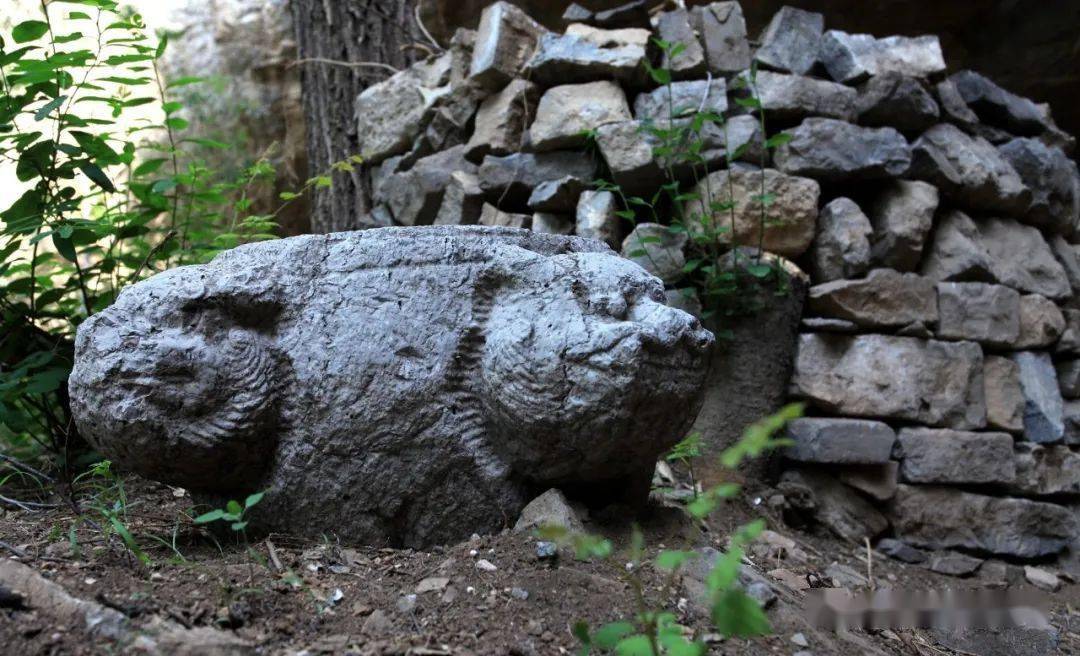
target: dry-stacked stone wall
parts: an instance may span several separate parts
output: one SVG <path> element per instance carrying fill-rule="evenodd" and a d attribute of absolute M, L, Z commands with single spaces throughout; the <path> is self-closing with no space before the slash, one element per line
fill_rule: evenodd
<path fill-rule="evenodd" d="M 1056 127 L 1047 107 L 1008 92 L 974 71 L 949 72 L 937 37 L 884 37 L 828 30 L 823 15 L 784 7 L 760 35 L 747 35 L 740 5 L 732 1 L 650 15 L 640 2 L 598 14 L 571 6 L 563 33 L 551 32 L 511 5 L 499 2 L 485 9 L 477 32 L 459 31 L 449 49 L 365 91 L 357 100 L 358 133 L 375 200 L 374 223 L 507 225 L 597 238 L 628 254 L 637 249 L 617 195 L 592 184 L 602 169 L 628 195 L 650 196 L 666 181 L 642 122 L 666 120 L 668 106 L 692 104 L 727 116 L 726 130 L 705 130 L 701 153 L 711 171 L 697 191 L 735 190 L 733 244 L 757 244 L 759 209 L 753 200 L 762 179 L 775 199 L 762 245 L 807 271 L 811 282 L 789 394 L 808 403 L 808 417 L 793 423 L 781 486 L 786 504 L 816 508 L 819 520 L 840 536 L 856 541 L 888 537 L 893 548 L 957 549 L 981 557 L 1044 559 L 1067 553 L 1078 532 L 1073 498 L 1080 494 L 1080 328 L 1080 179 L 1071 158 L 1075 140 Z M 678 301 L 687 238 L 645 222 L 636 235 L 660 237 L 638 261 L 664 280 Z M 769 133 L 735 101 L 755 60 L 756 88 Z M 658 89 L 645 73 L 646 60 L 670 69 L 676 82 Z M 661 61 L 653 36 L 687 45 L 670 61 Z M 763 137 L 784 130 L 793 138 L 773 151 L 762 148 Z M 728 149 L 740 151 L 739 161 L 727 168 Z"/>

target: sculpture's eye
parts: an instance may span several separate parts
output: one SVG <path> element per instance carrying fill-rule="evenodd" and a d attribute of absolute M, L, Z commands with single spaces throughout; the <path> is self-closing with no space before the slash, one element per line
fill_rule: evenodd
<path fill-rule="evenodd" d="M 629 305 L 626 298 L 621 293 L 611 293 L 593 297 L 590 301 L 590 306 L 592 310 L 599 314 L 604 315 L 620 320 L 624 320 L 627 315 Z"/>

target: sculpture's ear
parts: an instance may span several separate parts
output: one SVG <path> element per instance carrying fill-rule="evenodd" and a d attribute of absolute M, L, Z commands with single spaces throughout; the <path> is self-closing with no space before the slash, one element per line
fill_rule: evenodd
<path fill-rule="evenodd" d="M 181 319 L 188 327 L 199 323 L 205 329 L 228 329 L 240 327 L 258 331 L 268 331 L 273 329 L 285 307 L 284 300 L 272 289 L 238 289 L 217 290 L 208 287 L 203 293 L 186 297 L 180 306 Z"/>

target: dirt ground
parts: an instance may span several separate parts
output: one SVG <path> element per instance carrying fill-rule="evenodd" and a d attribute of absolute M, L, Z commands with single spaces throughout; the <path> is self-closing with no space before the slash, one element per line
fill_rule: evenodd
<path fill-rule="evenodd" d="M 581 619 L 593 626 L 634 616 L 634 593 L 625 579 L 629 529 L 624 512 L 595 512 L 590 527 L 614 538 L 616 555 L 603 562 L 579 562 L 563 551 L 556 562 L 537 558 L 535 537 L 509 531 L 426 552 L 367 548 L 339 543 L 330 535 L 315 541 L 275 534 L 252 541 L 248 548 L 229 537 L 216 537 L 191 522 L 192 501 L 184 492 L 129 476 L 125 479 L 129 501 L 128 524 L 153 562 L 147 567 L 129 555 L 114 536 L 107 544 L 96 530 L 76 521 L 75 510 L 66 506 L 35 511 L 7 510 L 0 520 L 3 557 L 25 564 L 75 597 L 121 612 L 135 628 L 158 619 L 183 628 L 205 627 L 243 640 L 247 653 L 271 654 L 454 655 L 538 655 L 578 653 L 579 645 L 569 629 Z M 768 510 L 767 490 L 752 491 L 722 511 L 716 526 L 695 525 L 678 507 L 654 505 L 640 520 L 651 554 L 662 548 L 723 547 L 723 536 L 750 518 L 764 516 L 775 535 L 749 549 L 748 559 L 762 572 L 779 569 L 794 573 L 790 580 L 827 580 L 833 563 L 849 567 L 840 585 L 866 587 L 866 548 L 790 527 Z M 718 640 L 681 587 L 665 588 L 666 577 L 646 565 L 640 569 L 650 603 L 664 605 L 710 641 L 711 654 L 953 654 L 924 630 L 825 631 L 811 626 L 804 610 L 805 593 L 772 579 L 779 599 L 767 611 L 775 633 L 765 638 Z M 84 624 L 61 619 L 48 608 L 14 609 L 0 597 L 0 654 L 110 654 L 138 652 L 138 644 L 95 637 Z M 872 554 L 870 573 L 876 586 L 917 589 L 980 588 L 990 583 L 981 573 L 968 580 L 944 576 Z M 1079 587 L 1068 583 L 1054 596 L 1050 619 L 1059 636 L 1058 653 L 1080 653 L 1080 615 L 1076 611 Z M 221 653 L 189 643 L 184 653 Z"/>

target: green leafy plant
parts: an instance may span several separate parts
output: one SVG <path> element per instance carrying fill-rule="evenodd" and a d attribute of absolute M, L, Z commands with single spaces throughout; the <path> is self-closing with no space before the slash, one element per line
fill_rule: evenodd
<path fill-rule="evenodd" d="M 248 496 L 243 504 L 235 500 L 229 500 L 224 508 L 215 509 L 198 516 L 193 520 L 195 524 L 200 525 L 209 524 L 220 521 L 228 522 L 230 530 L 241 536 L 246 544 L 247 540 L 246 530 L 248 523 L 244 515 L 264 498 L 264 492 L 258 492 Z"/>
<path fill-rule="evenodd" d="M 115 534 L 121 541 L 128 552 L 144 565 L 151 565 L 151 559 L 139 544 L 129 526 L 128 512 L 129 508 L 128 499 L 123 481 L 113 470 L 111 461 L 103 460 L 96 463 L 75 478 L 73 485 L 84 483 L 89 489 L 89 509 L 100 517 L 104 522 L 102 526 L 91 524 L 93 528 L 100 530 L 108 541 L 111 535 Z M 73 526 L 70 533 L 73 550 L 77 550 L 77 542 Z"/>
<path fill-rule="evenodd" d="M 698 488 L 694 470 L 694 461 L 702 456 L 702 435 L 698 432 L 694 432 L 675 445 L 664 457 L 665 461 L 679 463 L 686 467 L 689 475 L 694 499 L 698 497 Z"/>

